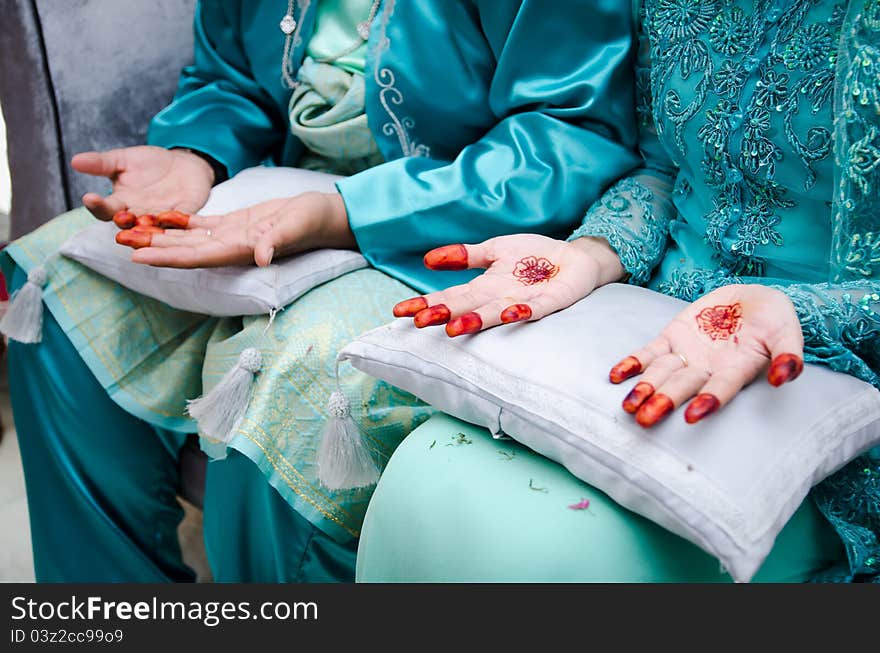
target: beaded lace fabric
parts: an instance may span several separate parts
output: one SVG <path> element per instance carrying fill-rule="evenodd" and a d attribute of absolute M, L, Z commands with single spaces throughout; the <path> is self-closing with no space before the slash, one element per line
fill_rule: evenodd
<path fill-rule="evenodd" d="M 820 0 L 645 0 L 639 11 L 642 35 L 637 76 L 644 166 L 616 184 L 592 207 L 573 237 L 601 236 L 617 250 L 632 282 L 690 301 L 725 284 L 758 282 L 776 286 L 792 299 L 803 327 L 806 360 L 856 376 L 880 388 L 880 0 L 824 1 Z M 817 581 L 880 581 L 880 447 L 860 457 L 813 489 L 812 497 L 839 534 L 847 551 L 846 565 L 823 572 Z"/>

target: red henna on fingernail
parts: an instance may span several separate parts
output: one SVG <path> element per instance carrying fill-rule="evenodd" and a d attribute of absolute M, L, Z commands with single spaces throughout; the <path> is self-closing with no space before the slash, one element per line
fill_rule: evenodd
<path fill-rule="evenodd" d="M 175 228 L 182 229 L 187 227 L 189 222 L 190 217 L 189 215 L 175 210 L 159 213 L 156 217 L 156 225 L 162 228 Z"/>
<path fill-rule="evenodd" d="M 654 425 L 663 419 L 674 409 L 674 405 L 670 397 L 664 394 L 659 393 L 655 393 L 641 406 L 636 414 L 636 420 L 638 424 L 644 427 L 649 427 Z"/>
<path fill-rule="evenodd" d="M 156 216 L 151 214 L 145 214 L 136 217 L 136 226 L 144 226 L 153 227 L 157 226 L 156 223 Z"/>
<path fill-rule="evenodd" d="M 113 222 L 121 229 L 128 229 L 136 225 L 137 216 L 129 210 L 120 210 L 113 217 Z"/>
<path fill-rule="evenodd" d="M 768 380 L 770 384 L 777 387 L 787 382 L 793 381 L 802 373 L 804 365 L 802 360 L 799 356 L 789 353 L 784 353 L 776 357 L 772 362 L 768 371 Z"/>
<path fill-rule="evenodd" d="M 655 391 L 654 387 L 650 384 L 645 382 L 640 382 L 635 385 L 622 402 L 622 406 L 624 411 L 631 414 L 635 414 L 639 408 Z"/>
<path fill-rule="evenodd" d="M 124 230 L 118 232 L 115 239 L 118 244 L 137 249 L 151 246 L 153 235 L 152 228 L 136 228 Z"/>
<path fill-rule="evenodd" d="M 414 323 L 416 327 L 421 328 L 445 323 L 449 321 L 451 317 L 451 312 L 445 305 L 439 304 L 425 309 L 417 313 L 414 317 Z"/>
<path fill-rule="evenodd" d="M 609 374 L 609 378 L 612 383 L 617 384 L 642 372 L 642 364 L 635 356 L 628 356 L 613 367 Z"/>
<path fill-rule="evenodd" d="M 395 305 L 393 309 L 393 315 L 396 317 L 411 317 L 427 307 L 427 303 L 424 297 L 416 297 L 402 301 Z"/>
<path fill-rule="evenodd" d="M 467 269 L 468 265 L 468 257 L 466 248 L 459 244 L 440 247 L 430 251 L 424 256 L 424 265 L 429 269 L 441 271 L 454 271 Z"/>
<path fill-rule="evenodd" d="M 532 315 L 532 309 L 526 304 L 516 304 L 508 307 L 501 313 L 500 318 L 501 322 L 507 324 L 531 319 Z"/>
<path fill-rule="evenodd" d="M 470 312 L 448 322 L 446 326 L 446 332 L 449 337 L 454 337 L 462 335 L 475 333 L 481 330 L 483 323 L 481 317 L 475 312 Z"/>
<path fill-rule="evenodd" d="M 694 424 L 699 421 L 718 410 L 721 406 L 720 401 L 716 396 L 710 393 L 700 393 L 689 404 L 684 414 L 685 421 L 689 424 Z"/>

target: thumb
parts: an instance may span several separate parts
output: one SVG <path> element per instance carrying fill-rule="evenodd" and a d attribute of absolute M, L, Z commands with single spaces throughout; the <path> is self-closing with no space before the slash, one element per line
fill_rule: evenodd
<path fill-rule="evenodd" d="M 787 321 L 766 344 L 770 352 L 771 362 L 767 376 L 768 382 L 772 385 L 777 387 L 798 377 L 803 370 L 803 336 L 801 326 L 795 315 L 793 319 Z"/>
<path fill-rule="evenodd" d="M 119 149 L 102 152 L 91 151 L 76 154 L 71 160 L 71 164 L 74 170 L 86 174 L 97 176 L 112 177 L 124 170 L 124 157 Z"/>
<path fill-rule="evenodd" d="M 489 268 L 493 261 L 485 242 L 478 244 L 459 244 L 447 245 L 433 249 L 425 254 L 423 260 L 425 267 L 432 270 L 445 271 L 454 271 L 477 268 Z"/>
<path fill-rule="evenodd" d="M 278 226 L 273 226 L 270 230 L 259 236 L 254 247 L 254 259 L 257 266 L 261 267 L 265 267 L 271 264 L 274 258 L 277 248 L 279 251 L 283 243 L 281 231 Z"/>

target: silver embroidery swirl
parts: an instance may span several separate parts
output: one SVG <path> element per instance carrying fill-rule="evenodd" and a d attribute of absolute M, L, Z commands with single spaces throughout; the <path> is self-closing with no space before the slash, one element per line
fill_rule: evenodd
<path fill-rule="evenodd" d="M 396 0 L 387 0 L 384 4 L 380 27 L 380 31 L 374 51 L 374 80 L 380 89 L 379 94 L 380 103 L 391 120 L 382 125 L 381 130 L 384 135 L 391 137 L 396 136 L 405 157 L 430 157 L 430 147 L 424 144 L 420 144 L 411 138 L 410 131 L 415 128 L 415 121 L 410 117 L 399 117 L 393 106 L 401 106 L 405 100 L 403 93 L 395 86 L 396 82 L 395 74 L 390 68 L 381 66 L 382 54 L 390 48 L 390 40 L 387 36 L 387 26 L 396 4 Z"/>

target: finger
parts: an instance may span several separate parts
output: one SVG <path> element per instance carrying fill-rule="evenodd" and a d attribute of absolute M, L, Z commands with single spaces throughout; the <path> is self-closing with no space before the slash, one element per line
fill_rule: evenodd
<path fill-rule="evenodd" d="M 533 286 L 510 294 L 507 298 L 520 300 L 516 305 L 516 309 L 511 311 L 507 318 L 519 316 L 530 321 L 536 321 L 571 305 L 571 302 L 561 301 L 558 296 L 547 293 L 544 287 Z M 526 313 L 530 314 L 527 318 L 523 317 Z M 514 304 L 508 308 L 514 309 Z"/>
<path fill-rule="evenodd" d="M 657 386 L 657 390 L 645 401 L 641 405 L 636 413 L 636 420 L 643 428 L 652 426 L 664 418 L 676 408 L 693 396 L 703 387 L 709 377 L 708 371 L 693 369 L 685 367 L 674 373 L 663 383 Z"/>
<path fill-rule="evenodd" d="M 651 425 L 663 417 L 675 407 L 670 398 L 663 396 L 657 397 L 657 390 L 675 374 L 686 369 L 682 359 L 677 355 L 667 353 L 660 355 L 652 360 L 643 371 L 642 378 L 623 401 L 623 407 L 625 411 L 636 414 L 637 421 L 644 426 Z M 644 358 L 649 358 L 656 350 L 649 347 L 638 353 Z M 640 420 L 638 414 L 647 405 L 651 406 Z M 700 388 L 698 384 L 693 390 L 692 394 Z M 642 424 L 645 419 L 649 424 Z"/>
<path fill-rule="evenodd" d="M 795 379 L 802 373 L 804 365 L 803 360 L 800 356 L 790 353 L 784 353 L 774 357 L 768 370 L 768 382 L 772 385 L 777 387 Z"/>
<path fill-rule="evenodd" d="M 624 411 L 631 414 L 635 414 L 642 405 L 654 394 L 655 390 L 654 386 L 648 383 L 642 382 L 638 382 L 626 396 L 621 404 Z"/>
<path fill-rule="evenodd" d="M 156 216 L 156 225 L 165 229 L 185 229 L 189 226 L 190 217 L 188 214 L 175 210 L 163 211 Z"/>
<path fill-rule="evenodd" d="M 532 319 L 534 315 L 530 305 L 525 303 L 519 303 L 511 305 L 505 307 L 499 317 L 501 323 L 508 324 L 523 321 L 528 321 Z"/>
<path fill-rule="evenodd" d="M 489 256 L 489 251 L 484 242 L 480 244 L 472 245 L 459 244 L 449 245 L 433 249 L 424 255 L 424 265 L 430 269 L 440 271 L 454 271 L 472 268 L 488 268 L 494 260 Z"/>
<path fill-rule="evenodd" d="M 506 308 L 510 300 L 507 298 L 490 302 L 478 307 L 474 311 L 466 313 L 449 321 L 446 326 L 446 332 L 449 337 L 456 337 L 461 335 L 470 334 L 502 324 L 501 314 Z"/>
<path fill-rule="evenodd" d="M 472 300 L 470 305 L 457 299 L 464 294 L 470 296 L 472 291 L 470 284 L 460 284 L 441 291 L 430 293 L 421 297 L 411 298 L 395 307 L 395 315 L 401 316 L 412 316 L 416 327 L 421 328 L 446 323 L 452 318 L 453 314 L 446 302 L 455 302 L 460 308 L 460 313 L 464 313 L 480 304 Z"/>
<path fill-rule="evenodd" d="M 150 247 L 139 250 L 133 253 L 132 258 L 133 262 L 155 266 L 187 269 L 242 264 L 250 260 L 253 252 L 249 248 L 241 246 L 233 246 L 215 241 L 208 241 L 197 245 L 172 247 Z"/>
<path fill-rule="evenodd" d="M 412 317 L 420 311 L 425 309 L 428 305 L 425 296 L 420 296 L 401 301 L 393 307 L 392 312 L 395 317 Z"/>
<path fill-rule="evenodd" d="M 668 340 L 663 336 L 659 336 L 644 348 L 625 358 L 615 365 L 609 372 L 609 378 L 612 383 L 617 384 L 643 372 L 653 361 L 661 356 L 668 354 L 671 350 Z"/>
<path fill-rule="evenodd" d="M 78 172 L 95 176 L 112 177 L 124 170 L 124 157 L 121 150 L 115 149 L 102 152 L 90 151 L 77 154 L 71 159 L 71 166 Z"/>
<path fill-rule="evenodd" d="M 276 249 L 280 250 L 286 242 L 291 243 L 297 241 L 296 237 L 291 237 L 289 230 L 286 235 L 283 227 L 279 225 L 273 224 L 266 230 L 262 231 L 267 225 L 258 223 L 253 228 L 249 228 L 249 231 L 255 231 L 257 235 L 252 239 L 255 244 L 252 255 L 257 266 L 264 267 L 269 265 L 272 261 L 275 255 Z"/>
<path fill-rule="evenodd" d="M 417 328 L 424 328 L 428 326 L 433 326 L 447 323 L 452 317 L 452 313 L 445 304 L 438 304 L 424 309 L 415 314 L 413 319 L 414 323 Z"/>
<path fill-rule="evenodd" d="M 694 424 L 718 410 L 731 401 L 740 390 L 753 379 L 757 372 L 744 367 L 734 367 L 730 366 L 713 372 L 706 384 L 699 390 L 699 394 L 691 401 L 685 412 L 685 421 L 690 424 Z"/>
<path fill-rule="evenodd" d="M 492 301 L 472 311 L 481 318 L 482 324 L 478 329 L 475 322 L 471 317 L 470 326 L 474 331 L 488 328 L 502 324 L 508 324 L 523 321 L 535 321 L 566 307 L 559 302 L 558 298 L 548 294 L 542 290 L 528 289 L 522 289 L 500 299 Z M 450 309 L 453 316 L 457 315 L 462 304 L 454 302 L 447 302 L 446 306 Z M 477 299 L 467 293 L 462 293 L 463 297 L 460 302 Z M 452 329 L 457 331 L 458 326 L 453 326 L 454 318 L 447 326 L 447 333 Z"/>
<path fill-rule="evenodd" d="M 449 311 L 452 317 L 457 317 L 476 310 L 479 307 L 487 303 L 492 298 L 484 293 L 475 293 L 473 287 L 468 284 L 443 292 L 441 297 L 426 297 L 429 307 L 441 305 L 446 307 Z M 498 309 L 499 316 L 502 309 Z"/>
<path fill-rule="evenodd" d="M 449 307 L 449 302 L 456 302 L 456 298 L 462 295 L 468 295 L 472 292 L 469 284 L 460 284 L 446 289 L 411 298 L 398 303 L 393 309 L 394 317 L 413 317 L 419 312 L 431 306 L 443 305 Z M 473 302 L 471 306 L 458 301 L 458 304 L 466 306 L 460 313 L 468 312 L 482 302 Z"/>
<path fill-rule="evenodd" d="M 126 210 L 116 212 L 112 219 L 118 228 L 123 229 L 129 229 L 135 226 L 137 222 L 137 217 L 133 212 Z"/>
<path fill-rule="evenodd" d="M 115 239 L 117 243 L 123 245 L 137 249 L 151 246 L 154 238 L 161 237 L 163 230 L 157 227 L 149 226 L 137 226 L 133 228 L 117 232 Z"/>
<path fill-rule="evenodd" d="M 82 198 L 83 205 L 98 219 L 104 221 L 109 221 L 118 212 L 128 208 L 124 202 L 113 194 L 104 197 L 96 193 L 86 193 Z"/>
<path fill-rule="evenodd" d="M 803 337 L 801 325 L 798 321 L 793 324 L 786 324 L 777 331 L 773 339 L 767 342 L 772 361 L 768 370 L 767 377 L 769 384 L 778 387 L 797 378 L 803 372 Z"/>
<path fill-rule="evenodd" d="M 208 235 L 206 230 L 196 229 L 169 229 L 164 231 L 162 235 L 154 237 L 152 246 L 157 247 L 171 247 L 196 246 L 205 243 L 208 239 L 213 237 Z"/>
<path fill-rule="evenodd" d="M 213 229 L 221 226 L 224 222 L 229 223 L 233 218 L 233 214 L 205 216 L 195 214 L 189 216 L 188 227 L 195 228 Z"/>

